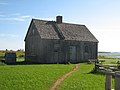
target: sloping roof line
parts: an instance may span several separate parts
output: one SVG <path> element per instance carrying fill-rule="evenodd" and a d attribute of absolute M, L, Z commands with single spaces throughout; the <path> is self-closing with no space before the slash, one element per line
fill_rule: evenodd
<path fill-rule="evenodd" d="M 28 35 L 29 31 L 33 21 L 33 19 L 32 19 L 28 28 L 27 34 L 26 35 L 24 40 L 25 42 Z"/>
<path fill-rule="evenodd" d="M 76 24 L 66 23 L 57 24 L 55 21 L 50 21 L 44 20 L 32 19 L 32 20 L 34 23 L 38 31 L 40 36 L 42 37 L 40 38 L 49 39 L 59 39 L 68 40 L 83 41 L 94 42 L 98 42 L 98 41 L 95 37 L 88 29 L 85 25 Z"/>

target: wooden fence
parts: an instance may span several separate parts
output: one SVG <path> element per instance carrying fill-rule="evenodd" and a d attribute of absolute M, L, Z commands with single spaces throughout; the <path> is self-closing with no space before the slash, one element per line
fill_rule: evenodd
<path fill-rule="evenodd" d="M 105 90 L 112 90 L 112 76 L 116 77 L 115 78 L 115 86 L 113 90 L 120 90 L 120 72 L 108 72 L 110 71 L 106 72 L 106 79 L 105 86 Z"/>

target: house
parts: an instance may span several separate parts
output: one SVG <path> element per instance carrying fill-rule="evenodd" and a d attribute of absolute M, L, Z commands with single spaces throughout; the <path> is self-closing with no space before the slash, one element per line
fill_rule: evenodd
<path fill-rule="evenodd" d="M 81 62 L 88 61 L 88 59 L 97 59 L 98 45 L 98 41 L 95 37 L 88 29 L 85 25 L 75 24 L 67 23 L 63 23 L 62 18 L 62 16 L 57 16 L 56 19 L 56 21 L 48 21 L 44 20 L 32 19 L 25 38 L 25 59 L 27 62 L 38 63 L 69 63 L 67 62 L 73 63 L 77 63 Z"/>

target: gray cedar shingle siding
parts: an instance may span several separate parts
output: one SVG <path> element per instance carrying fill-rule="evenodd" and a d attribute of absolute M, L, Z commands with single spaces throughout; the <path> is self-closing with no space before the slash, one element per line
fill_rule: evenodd
<path fill-rule="evenodd" d="M 32 20 L 25 38 L 25 57 L 26 61 L 34 62 L 39 63 L 64 63 L 68 62 L 77 63 L 82 61 L 86 61 L 89 59 L 97 59 L 97 53 L 98 41 L 94 36 L 88 29 L 85 25 L 74 24 L 66 23 L 59 23 L 59 24 L 54 21 L 49 21 L 34 19 L 32 19 Z M 88 52 L 85 51 L 86 46 L 88 48 Z M 33 29 L 35 30 L 35 34 L 31 34 L 33 33 Z M 34 57 L 31 60 L 31 56 L 36 56 Z M 72 57 L 75 60 L 71 60 Z"/>

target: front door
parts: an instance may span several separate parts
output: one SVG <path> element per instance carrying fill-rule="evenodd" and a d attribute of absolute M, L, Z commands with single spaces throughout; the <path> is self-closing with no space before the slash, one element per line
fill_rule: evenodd
<path fill-rule="evenodd" d="M 75 62 L 76 60 L 76 47 L 74 46 L 70 46 L 69 49 L 70 56 L 70 60 L 71 62 Z"/>
<path fill-rule="evenodd" d="M 84 50 L 84 61 L 88 61 L 90 59 L 89 55 L 90 57 L 89 52 L 89 46 L 87 45 L 85 45 Z"/>
<path fill-rule="evenodd" d="M 53 63 L 59 63 L 59 53 L 58 52 L 54 52 L 54 60 L 55 62 Z"/>

